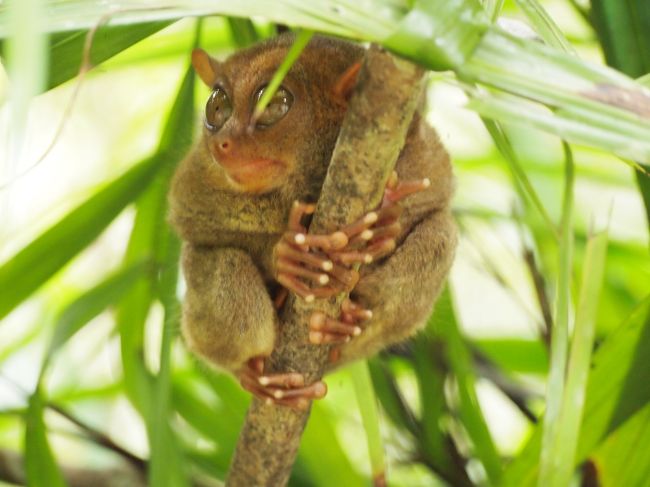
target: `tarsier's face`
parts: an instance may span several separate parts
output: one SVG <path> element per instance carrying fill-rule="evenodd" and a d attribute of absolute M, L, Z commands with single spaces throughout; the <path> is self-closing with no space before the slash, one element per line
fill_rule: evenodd
<path fill-rule="evenodd" d="M 254 119 L 253 115 L 258 101 L 264 93 L 277 67 L 282 60 L 286 51 L 282 50 L 242 61 L 237 59 L 237 55 L 220 64 L 199 49 L 193 53 L 193 64 L 198 74 L 211 89 L 205 108 L 204 129 L 208 146 L 214 160 L 223 170 L 228 181 L 235 190 L 252 193 L 266 193 L 283 184 L 296 165 L 297 141 L 302 140 L 301 133 L 308 134 L 309 116 L 304 109 L 306 93 L 300 83 L 292 76 L 287 77 L 261 115 Z"/>

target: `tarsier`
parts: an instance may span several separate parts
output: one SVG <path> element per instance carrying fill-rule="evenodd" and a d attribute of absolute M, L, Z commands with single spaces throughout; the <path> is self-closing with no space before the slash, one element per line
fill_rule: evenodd
<path fill-rule="evenodd" d="M 187 289 L 183 308 L 182 333 L 190 349 L 211 363 L 236 375 L 244 388 L 268 402 L 296 408 L 306 408 L 310 400 L 325 396 L 327 388 L 321 380 L 307 385 L 301 373 L 264 374 L 264 358 L 272 354 L 279 324 L 278 313 L 287 290 L 308 301 L 349 291 L 338 317 L 316 312 L 309 319 L 309 341 L 316 346 L 333 343 L 330 368 L 352 360 L 367 357 L 389 345 L 406 339 L 425 323 L 451 265 L 457 236 L 449 208 L 454 182 L 449 159 L 436 134 L 417 112 L 410 125 L 406 141 L 387 186 L 381 206 L 355 223 L 329 235 L 308 235 L 305 221 L 314 210 L 364 53 L 362 46 L 324 37 L 314 37 L 294 64 L 263 114 L 253 117 L 255 106 L 294 40 L 286 34 L 236 53 L 221 63 L 197 48 L 191 58 L 197 74 L 212 91 L 207 101 L 202 139 L 177 169 L 170 192 L 170 220 L 183 240 L 182 263 Z"/>

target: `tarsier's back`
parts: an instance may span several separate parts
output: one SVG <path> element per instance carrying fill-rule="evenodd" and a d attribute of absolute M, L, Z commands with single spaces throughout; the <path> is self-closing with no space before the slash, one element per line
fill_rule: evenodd
<path fill-rule="evenodd" d="M 254 115 L 255 106 L 294 39 L 286 35 L 237 53 L 221 63 L 196 50 L 192 61 L 199 75 L 212 91 L 207 103 L 203 136 L 191 154 L 179 166 L 170 192 L 171 220 L 184 241 L 183 266 L 188 288 L 183 315 L 183 333 L 189 347 L 213 364 L 237 374 L 246 388 L 258 396 L 292 407 L 302 407 L 305 400 L 325 395 L 320 383 L 305 385 L 279 374 L 280 379 L 263 375 L 263 359 L 272 352 L 278 325 L 277 310 L 287 289 L 308 300 L 347 291 L 351 295 L 338 317 L 314 316 L 308 325 L 313 345 L 335 344 L 332 365 L 370 355 L 388 345 L 407 338 L 425 322 L 450 267 L 456 239 L 449 208 L 453 178 L 449 159 L 434 130 L 417 114 L 411 124 L 405 145 L 396 165 L 397 178 L 391 178 L 382 207 L 363 221 L 329 236 L 310 236 L 304 229 L 319 194 L 364 51 L 360 46 L 334 39 L 314 38 L 303 52 L 262 114 Z M 363 265 L 358 273 L 354 268 L 355 262 Z M 284 398 L 291 389 L 291 400 Z"/>

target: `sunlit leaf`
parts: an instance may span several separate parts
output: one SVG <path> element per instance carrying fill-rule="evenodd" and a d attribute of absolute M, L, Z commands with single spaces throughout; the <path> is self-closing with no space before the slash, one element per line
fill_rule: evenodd
<path fill-rule="evenodd" d="M 0 268 L 0 287 L 3 291 L 0 295 L 0 318 L 5 316 L 45 282 L 95 239 L 121 211 L 124 207 L 133 201 L 147 186 L 161 164 L 161 157 L 152 157 L 141 162 L 88 199 L 3 264 Z"/>
<path fill-rule="evenodd" d="M 560 29 L 537 0 L 515 0 L 526 15 L 529 20 L 543 39 L 550 45 L 570 54 L 576 55 L 575 51 Z"/>
<path fill-rule="evenodd" d="M 554 324 L 551 333 L 551 350 L 549 371 L 546 388 L 546 409 L 543 423 L 542 446 L 540 461 L 540 485 L 554 485 L 553 477 L 557 470 L 557 456 L 561 446 L 561 411 L 563 398 L 566 393 L 566 369 L 568 361 L 569 345 L 569 315 L 571 303 L 571 274 L 573 267 L 573 258 L 574 236 L 573 229 L 574 187 L 574 162 L 570 148 L 565 143 L 565 175 L 559 248 L 558 277 L 553 320 Z"/>
<path fill-rule="evenodd" d="M 137 278 L 147 269 L 145 263 L 136 263 L 135 265 L 125 268 L 112 275 L 76 299 L 62 311 L 55 324 L 54 334 L 50 343 L 43 366 L 43 370 L 51 358 L 62 346 L 88 322 L 111 305 L 117 302 L 124 294 L 128 292 Z"/>
<path fill-rule="evenodd" d="M 107 25 L 99 28 L 93 37 L 89 60 L 92 67 L 96 66 L 124 50 L 132 45 L 170 25 L 171 21 L 155 22 L 113 26 Z M 50 40 L 50 56 L 52 60 L 49 71 L 46 89 L 50 89 L 57 86 L 74 77 L 78 74 L 84 53 L 84 47 L 87 37 L 88 30 L 76 30 L 72 31 L 55 33 Z"/>
<path fill-rule="evenodd" d="M 576 446 L 578 441 L 580 424 L 583 416 L 586 384 L 589 375 L 595 331 L 595 319 L 603 280 L 608 236 L 606 231 L 592 237 L 588 242 L 573 335 L 567 369 L 566 387 L 562 400 L 559 418 L 556 448 L 553 452 L 553 470 L 550 476 L 552 485 L 569 484 L 572 476 L 575 463 Z"/>

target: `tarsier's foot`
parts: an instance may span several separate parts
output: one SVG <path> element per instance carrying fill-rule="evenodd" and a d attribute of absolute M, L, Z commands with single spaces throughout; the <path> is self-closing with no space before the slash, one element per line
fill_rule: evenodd
<path fill-rule="evenodd" d="M 407 196 L 424 190 L 431 185 L 429 178 L 419 180 L 399 182 L 396 172 L 393 172 L 388 180 L 380 208 L 367 214 L 357 221 L 341 230 L 348 239 L 348 243 L 343 248 L 329 250 L 327 254 L 333 262 L 348 265 L 356 263 L 368 264 L 393 252 L 396 246 L 396 237 L 402 232 L 399 218 L 403 210 L 398 203 Z"/>
<path fill-rule="evenodd" d="M 309 326 L 310 330 L 309 337 L 310 342 L 314 344 L 328 344 L 345 343 L 362 333 L 363 329 L 360 325 L 372 317 L 372 311 L 365 309 L 358 304 L 349 299 L 345 299 L 341 306 L 341 313 L 338 319 L 331 318 L 324 313 L 319 311 L 314 312 L 310 317 Z"/>
<path fill-rule="evenodd" d="M 352 289 L 360 277 L 357 271 L 346 268 L 327 257 L 326 252 L 344 248 L 348 243 L 348 237 L 342 232 L 335 232 L 329 235 L 310 235 L 306 233 L 306 228 L 301 225 L 302 216 L 313 213 L 315 206 L 310 204 L 295 202 L 290 212 L 288 230 L 274 248 L 275 269 L 277 281 L 285 287 L 310 302 L 317 297 L 322 298 L 330 297 L 343 291 Z"/>
<path fill-rule="evenodd" d="M 306 410 L 312 400 L 324 397 L 328 391 L 325 382 L 318 381 L 306 386 L 303 374 L 297 373 L 264 374 L 264 357 L 254 357 L 248 361 L 243 370 L 238 374 L 242 387 L 250 392 L 255 396 L 269 404 L 273 404 L 285 406 L 300 410 Z"/>

